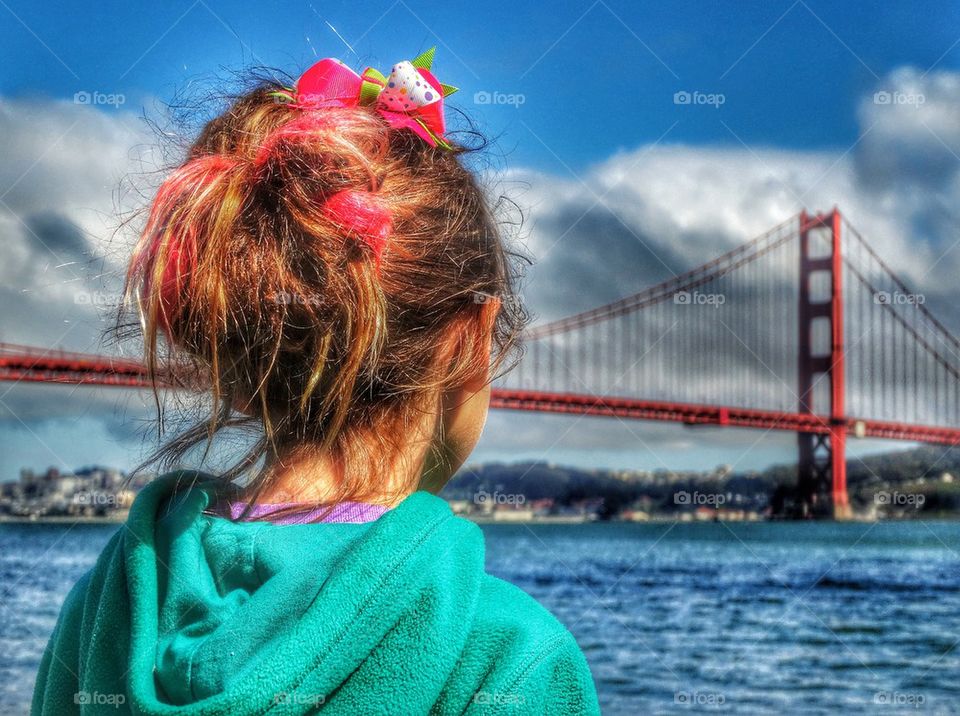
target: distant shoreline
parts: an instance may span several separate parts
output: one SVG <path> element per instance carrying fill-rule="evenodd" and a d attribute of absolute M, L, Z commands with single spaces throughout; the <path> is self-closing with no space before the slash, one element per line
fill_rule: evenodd
<path fill-rule="evenodd" d="M 112 524 L 119 525 L 124 523 L 127 518 L 127 512 L 119 515 L 107 517 L 87 516 L 47 516 L 34 518 L 26 516 L 20 516 L 0 515 L 0 525 L 5 524 L 34 524 L 39 525 L 62 524 Z"/>
<path fill-rule="evenodd" d="M 495 517 L 487 515 L 458 515 L 475 523 L 484 525 L 493 524 L 507 525 L 512 524 L 585 524 L 598 522 L 598 520 L 575 516 L 546 516 L 536 517 L 529 519 L 498 519 Z M 606 521 L 625 522 L 629 520 L 614 519 Z"/>

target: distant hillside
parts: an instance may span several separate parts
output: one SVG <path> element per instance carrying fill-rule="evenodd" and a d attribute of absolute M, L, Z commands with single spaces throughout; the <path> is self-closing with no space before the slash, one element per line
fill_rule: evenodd
<path fill-rule="evenodd" d="M 443 496 L 449 499 L 473 500 L 478 494 L 522 495 L 525 500 L 553 499 L 558 505 L 570 505 L 579 501 L 601 497 L 605 501 L 601 515 L 614 515 L 622 509 L 639 501 L 644 501 L 656 510 L 673 511 L 677 508 L 676 495 L 681 491 L 717 492 L 730 490 L 729 485 L 736 485 L 738 489 L 748 490 L 753 497 L 750 502 L 762 506 L 766 504 L 769 486 L 753 477 L 738 477 L 734 480 L 722 480 L 707 473 L 635 472 L 596 469 L 590 470 L 539 462 L 506 464 L 496 463 L 468 466 L 460 471 L 443 491 Z"/>
<path fill-rule="evenodd" d="M 922 477 L 937 478 L 945 472 L 960 477 L 960 448 L 946 448 L 934 446 L 923 446 L 915 449 L 880 454 L 859 459 L 848 459 L 848 484 L 855 485 L 862 483 L 869 484 L 879 482 L 894 482 Z"/>
<path fill-rule="evenodd" d="M 552 499 L 559 504 L 568 505 L 580 500 L 603 497 L 608 510 L 616 511 L 617 506 L 629 504 L 641 494 L 636 485 L 623 479 L 618 472 L 603 470 L 589 470 L 553 465 L 542 462 L 525 462 L 508 464 L 493 463 L 466 467 L 460 471 L 444 490 L 443 495 L 449 499 L 472 500 L 479 492 L 521 495 L 528 501 Z"/>
<path fill-rule="evenodd" d="M 521 495 L 528 501 L 550 498 L 560 505 L 569 505 L 580 500 L 599 497 L 605 498 L 605 513 L 614 514 L 624 507 L 640 502 L 653 511 L 674 511 L 677 507 L 676 495 L 683 492 L 726 495 L 727 505 L 757 510 L 766 508 L 776 492 L 789 491 L 796 483 L 796 465 L 777 465 L 760 472 L 746 473 L 731 472 L 720 477 L 715 473 L 695 472 L 590 470 L 539 462 L 491 463 L 464 467 L 444 490 L 443 495 L 449 499 L 473 500 L 479 492 Z M 848 483 L 855 506 L 868 507 L 877 491 L 902 486 L 929 493 L 925 510 L 960 512 L 960 448 L 923 447 L 848 460 Z M 944 472 L 956 476 L 959 480 L 951 485 L 939 483 Z M 936 482 L 939 487 L 921 487 Z"/>

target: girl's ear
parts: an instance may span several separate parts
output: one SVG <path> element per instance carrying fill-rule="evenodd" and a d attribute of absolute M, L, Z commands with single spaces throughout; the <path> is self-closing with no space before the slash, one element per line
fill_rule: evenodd
<path fill-rule="evenodd" d="M 493 298 L 482 304 L 479 319 L 464 330 L 474 331 L 474 334 L 466 343 L 480 354 L 476 356 L 477 374 L 466 382 L 462 388 L 475 391 L 482 389 L 490 381 L 490 361 L 492 350 L 493 334 L 496 321 L 501 309 L 501 302 L 499 298 Z"/>
<path fill-rule="evenodd" d="M 500 307 L 499 299 L 495 299 L 482 304 L 479 319 L 463 325 L 462 331 L 473 331 L 473 335 L 465 335 L 459 331 L 452 331 L 449 347 L 442 354 L 442 360 L 453 360 L 455 350 L 479 350 L 482 354 L 475 356 L 477 371 L 459 385 L 447 388 L 440 396 L 437 432 L 423 468 L 420 488 L 436 493 L 444 486 L 465 461 L 479 440 L 486 420 L 490 397 L 490 374 L 489 365 L 492 348 L 493 330 Z"/>
<path fill-rule="evenodd" d="M 482 304 L 478 315 L 458 321 L 445 338 L 437 353 L 438 365 L 449 365 L 466 357 L 459 354 L 464 351 L 476 352 L 469 357 L 477 368 L 474 374 L 465 378 L 461 385 L 452 386 L 444 392 L 467 390 L 477 391 L 489 381 L 489 369 L 495 323 L 501 309 L 501 301 L 497 298 L 490 298 Z"/>

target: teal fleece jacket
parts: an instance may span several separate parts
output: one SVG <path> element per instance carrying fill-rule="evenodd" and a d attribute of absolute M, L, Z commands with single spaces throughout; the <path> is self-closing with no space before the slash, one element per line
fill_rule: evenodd
<path fill-rule="evenodd" d="M 453 515 L 444 501 L 423 491 L 414 494 L 373 523 L 276 525 L 265 522 L 236 522 L 208 513 L 214 497 L 213 482 L 200 474 L 176 473 L 158 479 L 139 494 L 126 523 L 110 541 L 93 569 L 71 590 L 41 662 L 31 711 L 36 715 L 94 714 L 187 715 L 238 714 L 598 714 L 599 710 L 590 671 L 572 635 L 536 601 L 517 588 L 485 573 L 483 534 L 473 523 Z"/>

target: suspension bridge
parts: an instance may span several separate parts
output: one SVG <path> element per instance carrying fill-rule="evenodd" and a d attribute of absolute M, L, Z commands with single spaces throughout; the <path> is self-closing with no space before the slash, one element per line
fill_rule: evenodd
<path fill-rule="evenodd" d="M 836 209 L 823 215 L 804 212 L 703 265 L 617 301 L 529 329 L 525 337 L 526 354 L 518 367 L 495 383 L 492 408 L 794 432 L 798 439 L 798 462 L 794 515 L 848 517 L 850 512 L 846 478 L 847 439 L 867 437 L 954 446 L 960 444 L 960 340 L 926 308 L 924 296 L 911 290 Z M 0 380 L 150 387 L 143 366 L 137 361 L 0 343 Z"/>

